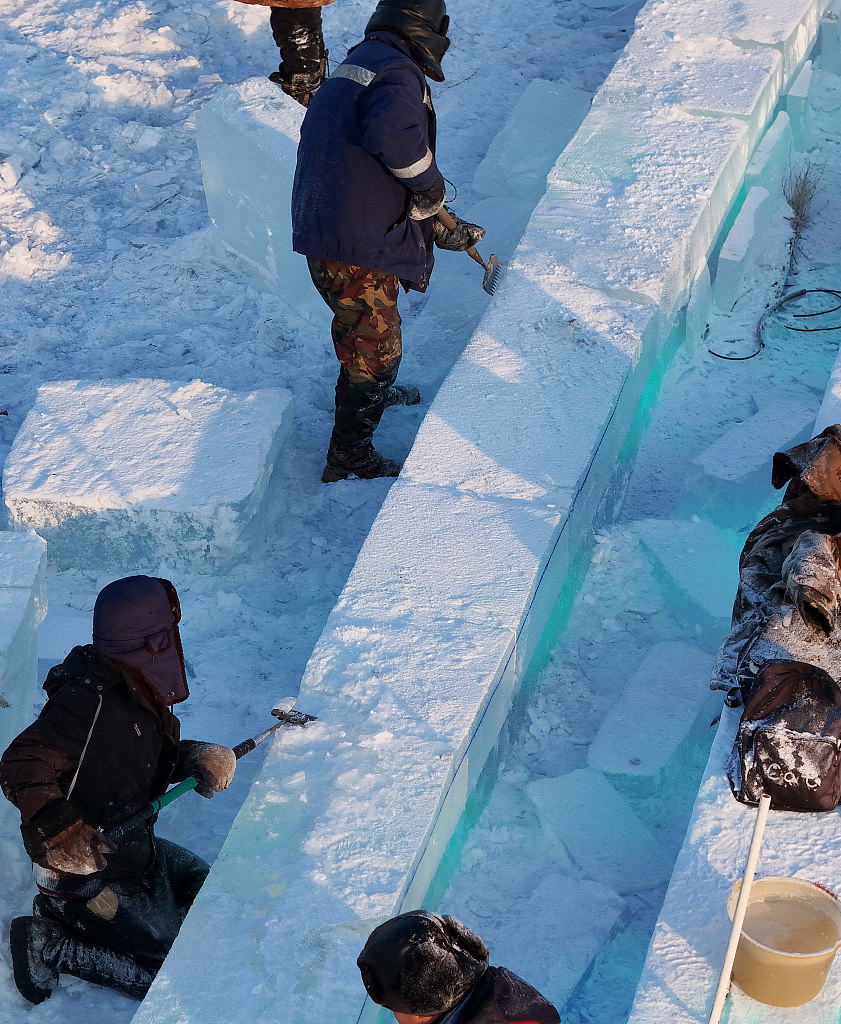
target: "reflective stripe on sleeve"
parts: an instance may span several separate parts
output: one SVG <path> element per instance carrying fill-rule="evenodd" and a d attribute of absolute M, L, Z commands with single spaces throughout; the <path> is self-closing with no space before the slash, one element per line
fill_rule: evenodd
<path fill-rule="evenodd" d="M 331 78 L 345 78 L 367 87 L 376 76 L 374 72 L 359 66 L 344 64 L 337 67 L 329 76 Z"/>
<path fill-rule="evenodd" d="M 389 170 L 398 178 L 406 179 L 416 177 L 425 171 L 432 165 L 433 157 L 431 150 L 427 147 L 426 153 L 421 159 L 406 167 L 398 168 L 389 167 Z"/>

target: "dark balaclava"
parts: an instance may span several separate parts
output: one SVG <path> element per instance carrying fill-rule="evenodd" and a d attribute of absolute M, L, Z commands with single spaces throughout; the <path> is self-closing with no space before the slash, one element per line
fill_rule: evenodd
<path fill-rule="evenodd" d="M 488 968 L 488 950 L 480 938 L 455 918 L 419 910 L 400 915 L 378 926 L 370 935 L 357 961 L 366 990 L 375 1002 L 394 1012 L 423 1016 L 445 1014 L 457 1004 Z"/>
<path fill-rule="evenodd" d="M 189 697 L 178 625 L 181 616 L 179 600 L 173 585 L 167 580 L 145 576 L 132 576 L 112 582 L 101 591 L 96 600 L 93 616 L 93 647 L 115 663 L 134 669 L 140 673 L 160 703 L 170 706 Z"/>
<path fill-rule="evenodd" d="M 429 78 L 438 82 L 444 81 L 444 75 L 441 69 L 440 62 L 450 43 L 446 35 L 449 23 L 444 0 L 380 0 L 365 29 L 365 34 L 380 29 L 392 30 L 407 42 L 414 59 Z"/>

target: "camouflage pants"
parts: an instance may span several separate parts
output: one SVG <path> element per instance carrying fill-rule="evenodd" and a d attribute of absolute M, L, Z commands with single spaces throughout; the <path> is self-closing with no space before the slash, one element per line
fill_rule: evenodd
<path fill-rule="evenodd" d="M 369 443 L 385 408 L 386 392 L 396 379 L 402 352 L 401 321 L 397 308 L 399 282 L 395 275 L 333 261 L 308 258 L 310 273 L 315 286 L 333 313 L 331 334 L 340 369 L 335 391 L 335 421 L 331 442 L 343 449 Z"/>

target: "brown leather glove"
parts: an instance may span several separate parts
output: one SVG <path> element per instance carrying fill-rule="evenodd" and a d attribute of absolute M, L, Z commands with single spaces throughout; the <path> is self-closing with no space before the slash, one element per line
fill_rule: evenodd
<path fill-rule="evenodd" d="M 190 752 L 184 766 L 185 776 L 194 775 L 199 781 L 195 792 L 209 800 L 215 792 L 219 792 L 227 788 L 233 779 L 236 765 L 236 757 L 231 749 L 221 745 L 206 743 L 196 743 Z"/>
<path fill-rule="evenodd" d="M 47 866 L 62 873 L 78 875 L 89 875 L 103 870 L 107 863 L 104 854 L 115 852 L 116 847 L 106 839 L 101 830 L 95 829 L 79 820 L 45 842 L 46 850 L 43 860 Z"/>

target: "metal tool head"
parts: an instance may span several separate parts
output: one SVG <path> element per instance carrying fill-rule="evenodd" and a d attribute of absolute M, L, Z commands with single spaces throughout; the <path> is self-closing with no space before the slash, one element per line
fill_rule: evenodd
<path fill-rule="evenodd" d="M 491 254 L 487 262 L 483 282 L 483 289 L 489 294 L 493 294 L 501 274 L 502 268 L 502 264 L 495 254 Z"/>
<path fill-rule="evenodd" d="M 294 710 L 294 705 L 296 701 L 296 697 L 287 697 L 277 702 L 270 713 L 281 722 L 286 724 L 304 726 L 309 722 L 316 720 L 316 716 L 310 715 L 300 712 Z"/>

